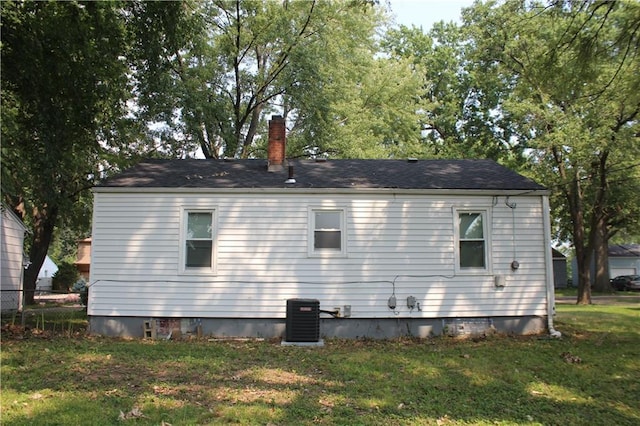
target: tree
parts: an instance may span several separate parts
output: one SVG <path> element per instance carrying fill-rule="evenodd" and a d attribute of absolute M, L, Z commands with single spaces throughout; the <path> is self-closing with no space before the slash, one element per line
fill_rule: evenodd
<path fill-rule="evenodd" d="M 304 155 L 309 150 L 329 152 L 336 156 L 390 155 L 385 150 L 409 152 L 410 139 L 417 142 L 417 129 L 412 129 L 414 110 L 409 114 L 393 112 L 393 99 L 412 99 L 412 82 L 395 61 L 376 60 L 375 32 L 385 19 L 369 1 L 329 2 L 222 1 L 167 3 L 138 2 L 134 8 L 133 18 L 140 42 L 137 46 L 139 60 L 136 65 L 139 93 L 140 114 L 147 120 L 162 123 L 167 134 L 182 138 L 186 147 L 197 146 L 206 158 L 236 157 L 243 158 L 264 156 L 265 141 L 258 136 L 265 130 L 265 117 L 276 112 L 284 115 L 290 127 L 288 149 L 294 157 Z M 345 143 L 343 138 L 359 136 Z M 154 38 L 147 32 L 164 35 Z"/>
<path fill-rule="evenodd" d="M 418 27 L 409 28 L 402 26 L 387 33 L 383 45 L 386 51 L 395 58 L 411 60 L 416 73 L 423 83 L 419 93 L 418 113 L 421 121 L 422 140 L 433 156 L 458 158 L 463 157 L 473 157 L 490 158 L 515 167 L 523 164 L 522 147 L 514 137 L 514 129 L 511 123 L 511 117 L 502 105 L 510 88 L 509 84 L 498 75 L 486 72 L 487 64 L 473 62 L 477 59 L 470 56 L 467 51 L 469 46 L 465 29 L 454 24 L 439 22 L 427 35 Z"/>
<path fill-rule="evenodd" d="M 187 142 L 195 142 L 206 158 L 233 157 L 248 157 L 264 113 L 283 91 L 281 75 L 290 64 L 290 59 L 295 49 L 301 49 L 317 37 L 310 27 L 310 22 L 319 19 L 317 2 L 297 2 L 280 6 L 274 2 L 236 1 L 210 1 L 206 2 L 186 2 L 170 4 L 140 2 L 134 10 L 140 40 L 139 57 L 140 102 L 148 120 L 160 121 L 173 133 L 183 134 Z M 163 36 L 155 39 L 147 36 L 150 24 L 158 25 Z"/>
<path fill-rule="evenodd" d="M 616 67 L 615 71 L 609 73 L 610 80 L 601 82 L 603 91 L 595 94 L 596 98 L 602 95 L 608 95 L 607 91 L 620 83 L 616 80 L 620 72 L 624 73 L 630 63 L 637 69 L 638 57 L 638 45 L 640 41 L 640 9 L 636 3 L 625 4 L 624 15 L 619 14 L 618 6 L 611 2 L 584 0 L 577 7 L 578 13 L 572 14 L 579 25 L 569 29 L 563 45 L 573 47 L 576 51 L 580 62 L 588 65 L 599 61 L 602 49 L 597 46 L 612 47 L 619 52 L 613 63 Z M 603 185 L 607 185 L 608 195 L 602 218 L 596 224 L 594 243 L 594 256 L 595 274 L 593 288 L 597 291 L 610 291 L 608 249 L 610 237 L 619 232 L 635 229 L 640 230 L 637 217 L 640 213 L 640 209 L 634 201 L 640 182 L 638 174 L 640 163 L 622 164 L 622 170 L 609 169 L 607 178 L 601 179 Z M 637 122 L 637 111 L 633 117 L 622 118 L 614 126 L 626 126 L 627 121 Z M 606 39 L 613 34 L 600 30 L 610 23 L 615 29 L 614 39 Z M 591 25 L 598 26 L 598 31 L 583 31 Z M 637 87 L 630 89 L 638 91 Z M 632 79 L 627 81 L 634 84 Z M 581 16 L 582 11 L 586 12 Z"/>
<path fill-rule="evenodd" d="M 121 10 L 116 2 L 15 2 L 9 1 L 2 4 L 2 177 L 2 197 L 31 229 L 27 242 L 31 263 L 23 275 L 27 303 L 32 303 L 37 275 L 47 253 L 55 227 L 69 225 L 76 216 L 87 216 L 82 199 L 88 196 L 88 191 L 105 168 L 113 165 L 117 158 L 123 158 L 130 149 L 137 150 L 135 129 L 125 117 L 125 102 L 128 97 L 127 64 L 125 60 L 127 41 Z"/>
<path fill-rule="evenodd" d="M 295 93 L 287 98 L 288 116 L 293 124 L 289 136 L 290 151 L 300 156 L 310 153 L 337 158 L 388 158 L 425 157 L 424 150 L 420 143 L 419 121 L 415 111 L 417 107 L 415 94 L 419 86 L 419 82 L 412 73 L 408 63 L 382 58 L 374 58 L 374 51 L 362 49 L 363 51 L 351 50 L 351 58 L 339 61 L 338 67 L 324 66 L 318 71 L 325 76 L 308 83 L 305 90 Z M 361 55 L 355 64 L 353 60 L 355 55 Z"/>
<path fill-rule="evenodd" d="M 590 266 L 593 253 L 598 244 L 607 244 L 610 228 L 621 216 L 613 217 L 611 180 L 617 179 L 618 171 L 637 168 L 638 150 L 638 115 L 640 111 L 640 74 L 638 70 L 638 30 L 640 5 L 632 2 L 618 2 L 605 8 L 598 2 L 554 2 L 548 7 L 538 3 L 508 1 L 498 7 L 492 2 L 474 7 L 465 15 L 475 62 L 485 64 L 488 72 L 509 83 L 512 88 L 502 107 L 515 118 L 518 141 L 528 148 L 533 174 L 553 190 L 552 203 L 555 209 L 559 233 L 569 235 L 576 251 L 579 280 L 578 303 L 590 303 Z M 633 201 L 624 197 L 627 191 L 615 191 L 618 201 L 628 205 Z M 638 185 L 631 178 L 625 185 Z M 634 31 L 629 37 L 630 24 Z"/>

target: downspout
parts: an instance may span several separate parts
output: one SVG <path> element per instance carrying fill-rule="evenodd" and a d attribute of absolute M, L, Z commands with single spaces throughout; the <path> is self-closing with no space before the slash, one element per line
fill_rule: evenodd
<path fill-rule="evenodd" d="M 553 262 L 551 246 L 551 235 L 550 208 L 549 199 L 547 195 L 542 195 L 542 210 L 544 234 L 545 262 L 546 289 L 548 329 L 551 337 L 560 338 L 562 333 L 554 329 L 553 322 L 553 317 L 555 313 L 555 290 L 554 285 Z"/>

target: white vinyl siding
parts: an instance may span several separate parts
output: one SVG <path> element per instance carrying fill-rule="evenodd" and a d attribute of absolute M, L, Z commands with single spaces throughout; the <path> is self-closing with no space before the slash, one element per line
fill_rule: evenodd
<path fill-rule="evenodd" d="M 22 223 L 17 217 L 2 206 L 0 213 L 0 228 L 1 232 L 0 239 L 1 248 L 0 281 L 2 290 L 0 303 L 2 311 L 15 311 L 21 308 L 22 293 L 21 292 L 22 287 L 24 252 L 23 246 L 24 240 L 24 236 L 26 229 Z"/>
<path fill-rule="evenodd" d="M 494 202 L 491 196 L 443 196 L 378 193 L 337 194 L 209 193 L 131 193 L 106 191 L 95 193 L 94 221 L 89 315 L 113 316 L 257 318 L 284 318 L 287 298 L 317 298 L 323 307 L 351 305 L 352 318 L 397 318 L 386 306 L 395 284 L 399 316 L 427 318 L 489 316 L 546 315 L 545 251 L 541 196 L 510 197 L 518 206 L 514 212 L 502 203 L 496 204 L 486 218 L 486 231 L 490 240 L 488 257 L 492 273 L 464 274 L 457 271 L 454 210 L 481 211 Z M 188 208 L 214 211 L 215 222 L 214 257 L 215 273 L 188 275 L 181 274 L 182 213 Z M 310 257 L 309 212 L 317 206 L 343 210 L 344 246 L 349 256 L 329 257 Z M 401 301 L 414 295 L 423 311 L 409 311 Z M 505 277 L 505 288 L 497 289 L 494 284 L 494 274 Z M 509 269 L 515 253 L 521 266 L 516 272 Z"/>

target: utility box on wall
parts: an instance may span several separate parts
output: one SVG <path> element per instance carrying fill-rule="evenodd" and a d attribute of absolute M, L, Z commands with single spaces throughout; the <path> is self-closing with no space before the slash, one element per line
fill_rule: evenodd
<path fill-rule="evenodd" d="M 286 329 L 286 342 L 318 342 L 320 338 L 319 313 L 320 315 L 319 305 L 319 301 L 315 299 L 287 299 Z"/>

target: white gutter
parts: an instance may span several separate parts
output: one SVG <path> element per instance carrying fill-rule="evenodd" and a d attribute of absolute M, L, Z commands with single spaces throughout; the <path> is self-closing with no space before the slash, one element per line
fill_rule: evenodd
<path fill-rule="evenodd" d="M 548 329 L 551 337 L 559 338 L 561 337 L 561 333 L 553 328 L 553 317 L 555 313 L 555 290 L 554 285 L 553 262 L 551 247 L 551 233 L 550 210 L 549 197 L 545 195 L 542 198 L 542 210 L 544 233 L 545 261 L 546 268 L 546 285 L 547 309 Z"/>

